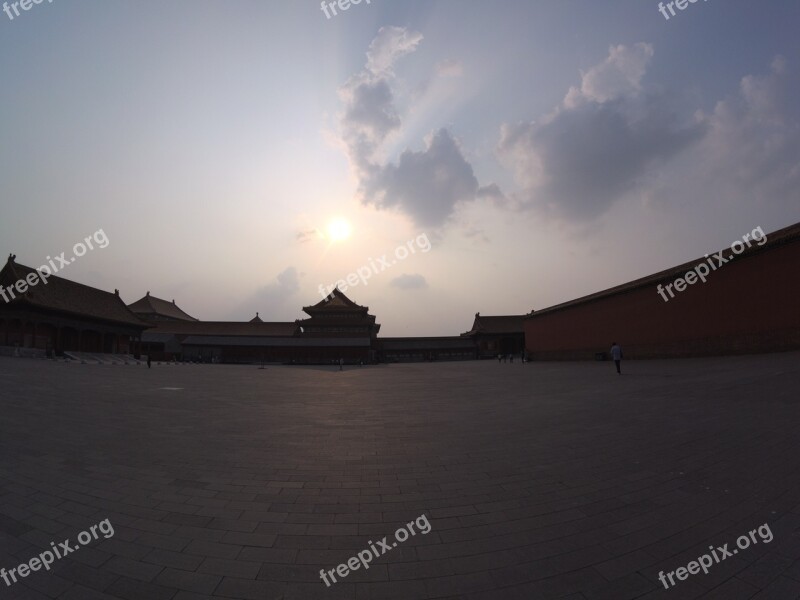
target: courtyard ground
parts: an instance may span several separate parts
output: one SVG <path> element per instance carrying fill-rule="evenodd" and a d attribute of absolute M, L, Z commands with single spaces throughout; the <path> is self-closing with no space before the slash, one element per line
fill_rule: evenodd
<path fill-rule="evenodd" d="M 0 567 L 10 570 L 51 548 L 108 518 L 115 535 L 93 540 L 52 565 L 8 586 L 0 579 L 0 599 L 133 600 L 271 599 L 556 599 L 799 599 L 800 595 L 800 353 L 687 360 L 623 362 L 623 376 L 617 376 L 611 363 L 498 363 L 494 361 L 335 368 L 197 365 L 99 366 L 0 357 Z M 328 586 L 319 577 L 384 538 L 425 514 L 431 532 L 417 534 Z M 726 544 L 733 550 L 739 537 L 767 524 L 772 541 L 753 535 L 749 547 L 667 588 L 657 579 Z"/>

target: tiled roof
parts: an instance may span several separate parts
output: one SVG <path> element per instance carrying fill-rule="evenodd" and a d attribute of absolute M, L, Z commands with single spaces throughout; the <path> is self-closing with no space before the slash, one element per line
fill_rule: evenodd
<path fill-rule="evenodd" d="M 527 315 L 489 316 L 482 316 L 477 313 L 471 330 L 461 335 L 470 336 L 478 334 L 498 334 L 523 333 L 523 321 Z"/>
<path fill-rule="evenodd" d="M 296 334 L 299 328 L 295 322 L 206 322 L 202 321 L 186 322 L 171 321 L 173 322 L 162 321 L 147 332 L 150 333 L 170 333 L 178 335 L 209 336 L 246 336 L 269 337 L 290 337 Z"/>
<path fill-rule="evenodd" d="M 356 317 L 352 318 L 340 317 L 333 315 L 328 316 L 323 314 L 297 321 L 302 326 L 314 325 L 326 327 L 333 326 L 355 326 L 375 324 L 376 318 L 374 315 L 360 314 Z"/>
<path fill-rule="evenodd" d="M 47 279 L 47 283 L 40 282 L 9 302 L 11 306 L 28 304 L 33 307 L 79 317 L 144 328 L 149 326 L 128 309 L 118 294 L 104 291 L 56 276 L 52 276 Z M 35 269 L 16 263 L 12 255 L 0 273 L 0 285 L 6 287 L 26 278 L 31 273 L 36 273 Z"/>
<path fill-rule="evenodd" d="M 131 311 L 143 316 L 152 315 L 157 315 L 173 319 L 187 321 L 198 321 L 186 313 L 176 305 L 174 300 L 171 302 L 152 296 L 147 292 L 146 296 L 128 306 Z"/>
<path fill-rule="evenodd" d="M 316 304 L 311 306 L 303 307 L 303 311 L 311 315 L 327 311 L 335 312 L 336 311 L 347 310 L 364 312 L 368 312 L 368 307 L 362 306 L 357 304 L 351 300 L 341 291 L 336 287 L 328 296 Z"/>

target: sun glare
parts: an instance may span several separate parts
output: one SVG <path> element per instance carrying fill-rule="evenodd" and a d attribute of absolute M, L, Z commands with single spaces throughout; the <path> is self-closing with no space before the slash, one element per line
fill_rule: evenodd
<path fill-rule="evenodd" d="M 344 218 L 336 218 L 329 223 L 327 227 L 327 233 L 330 240 L 334 242 L 340 242 L 349 238 L 352 230 L 350 225 Z"/>

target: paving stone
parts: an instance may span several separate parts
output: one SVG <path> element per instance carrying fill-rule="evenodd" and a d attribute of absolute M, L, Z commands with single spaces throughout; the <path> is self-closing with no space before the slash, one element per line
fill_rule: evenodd
<path fill-rule="evenodd" d="M 0 412 L 0 564 L 11 568 L 108 517 L 116 535 L 94 541 L 12 588 L 18 598 L 158 600 L 261 599 L 305 600 L 324 599 L 610 600 L 687 598 L 780 600 L 800 596 L 800 429 L 800 403 L 786 391 L 800 389 L 800 353 L 630 363 L 623 378 L 605 363 L 537 363 L 509 366 L 490 361 L 379 366 L 341 372 L 320 368 L 272 366 L 262 372 L 251 367 L 199 365 L 184 369 L 134 369 L 0 358 Z M 767 522 L 775 541 L 757 544 L 666 590 L 657 578 L 660 570 L 676 571 L 714 546 L 729 544 Z M 318 571 L 333 569 L 385 537 L 392 549 L 327 588 Z M 397 530 L 425 514 L 432 531 L 395 540 Z M 160 387 L 183 388 L 167 396 Z"/>
<path fill-rule="evenodd" d="M 181 590 L 206 594 L 212 594 L 221 581 L 220 576 L 185 571 L 176 569 L 166 568 L 156 578 L 155 582 L 166 587 L 172 587 Z"/>

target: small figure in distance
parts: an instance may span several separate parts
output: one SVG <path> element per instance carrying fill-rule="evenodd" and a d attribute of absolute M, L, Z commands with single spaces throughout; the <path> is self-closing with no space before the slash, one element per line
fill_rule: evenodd
<path fill-rule="evenodd" d="M 618 342 L 613 342 L 610 351 L 613 362 L 614 361 L 616 368 L 618 374 L 621 375 L 621 368 L 622 352 L 621 347 L 616 343 Z"/>

